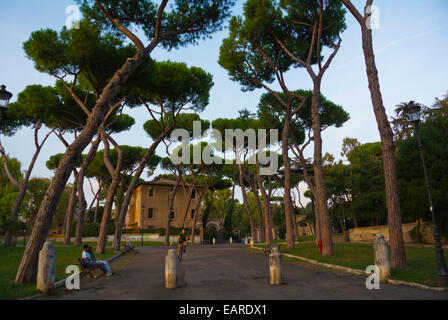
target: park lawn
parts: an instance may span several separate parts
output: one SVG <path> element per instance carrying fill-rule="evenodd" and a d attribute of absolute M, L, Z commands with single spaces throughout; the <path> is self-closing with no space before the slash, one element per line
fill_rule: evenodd
<path fill-rule="evenodd" d="M 24 247 L 18 247 L 12 248 L 1 246 L 0 249 L 0 300 L 8 300 L 24 298 L 40 293 L 35 288 L 35 284 L 15 284 L 14 279 L 24 251 Z M 79 265 L 78 260 L 81 255 L 82 250 L 79 247 L 55 245 L 56 255 L 56 273 L 55 280 L 58 281 L 63 279 L 68 276 L 65 272 L 67 265 Z M 112 249 L 107 248 L 106 253 L 102 255 L 96 255 L 98 259 L 105 260 L 113 256 L 114 254 Z"/>
<path fill-rule="evenodd" d="M 366 270 L 367 266 L 374 264 L 373 251 L 372 245 L 364 244 L 350 244 L 334 243 L 334 256 L 326 257 L 322 257 L 316 244 L 312 243 L 297 244 L 295 249 L 287 250 L 285 245 L 281 245 L 280 250 L 283 252 L 329 264 L 333 264 L 360 270 Z M 418 283 L 433 287 L 448 287 L 447 283 L 440 282 L 437 276 L 436 256 L 434 248 L 413 248 L 407 247 L 406 252 L 408 264 L 408 268 L 401 270 L 392 270 L 391 279 Z"/>

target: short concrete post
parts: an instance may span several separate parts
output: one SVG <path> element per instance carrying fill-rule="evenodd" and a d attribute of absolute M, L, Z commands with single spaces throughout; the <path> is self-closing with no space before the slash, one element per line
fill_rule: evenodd
<path fill-rule="evenodd" d="M 54 288 L 55 279 L 55 275 L 56 255 L 53 244 L 50 242 L 46 242 L 42 249 L 39 253 L 38 268 L 37 279 L 37 283 L 36 288 L 41 291 L 47 294 Z"/>
<path fill-rule="evenodd" d="M 174 289 L 176 288 L 177 280 L 177 274 L 178 260 L 175 251 L 175 249 L 169 249 L 168 254 L 165 259 L 165 287 L 169 289 Z"/>
<path fill-rule="evenodd" d="M 215 245 L 216 241 L 216 239 L 214 237 L 212 241 L 213 245 Z"/>
<path fill-rule="evenodd" d="M 279 252 L 278 248 L 274 247 L 272 248 L 271 249 L 271 253 L 269 256 L 269 264 L 270 280 L 270 284 L 273 285 L 281 285 L 282 282 L 281 277 L 281 255 Z"/>
<path fill-rule="evenodd" d="M 230 245 L 232 245 L 233 240 L 231 236 L 230 239 Z"/>
<path fill-rule="evenodd" d="M 378 234 L 375 236 L 375 240 L 373 244 L 374 254 L 375 265 L 378 269 L 380 274 L 380 281 L 384 282 L 389 278 L 391 274 L 390 259 L 389 249 L 387 243 L 384 238 L 383 234 Z"/>
<path fill-rule="evenodd" d="M 250 248 L 253 248 L 254 247 L 254 243 L 253 239 L 250 239 Z"/>

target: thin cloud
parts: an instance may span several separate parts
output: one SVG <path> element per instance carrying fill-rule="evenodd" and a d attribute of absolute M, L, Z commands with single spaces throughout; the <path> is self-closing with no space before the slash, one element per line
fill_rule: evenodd
<path fill-rule="evenodd" d="M 391 42 L 377 49 L 374 49 L 376 55 L 379 55 L 394 47 L 403 43 L 435 33 L 441 30 L 443 28 L 441 27 L 437 27 L 427 31 L 426 31 L 415 34 L 408 36 L 402 38 Z M 358 55 L 358 56 L 352 59 L 347 61 L 347 62 L 333 68 L 333 70 L 338 70 L 343 69 L 352 64 L 358 61 L 362 61 L 363 59 L 363 55 Z"/>

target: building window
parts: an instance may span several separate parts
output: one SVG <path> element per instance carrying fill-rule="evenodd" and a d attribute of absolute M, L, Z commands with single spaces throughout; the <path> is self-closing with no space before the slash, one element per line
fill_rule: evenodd
<path fill-rule="evenodd" d="M 194 219 L 195 213 L 195 209 L 192 209 L 191 212 L 191 218 Z"/>
<path fill-rule="evenodd" d="M 193 188 L 191 195 L 191 198 L 194 199 L 196 198 L 196 192 Z"/>
<path fill-rule="evenodd" d="M 154 196 L 154 191 L 153 187 L 149 187 L 148 190 L 148 196 L 149 198 L 153 198 Z"/>
<path fill-rule="evenodd" d="M 174 219 L 175 217 L 175 211 L 173 208 L 170 213 L 170 219 Z"/>
<path fill-rule="evenodd" d="M 153 219 L 154 217 L 154 209 L 152 208 L 148 208 L 148 219 Z"/>

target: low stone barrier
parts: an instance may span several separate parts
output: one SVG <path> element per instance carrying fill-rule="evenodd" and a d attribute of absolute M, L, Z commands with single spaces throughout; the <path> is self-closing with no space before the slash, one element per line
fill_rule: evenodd
<path fill-rule="evenodd" d="M 281 285 L 282 283 L 281 270 L 281 255 L 277 247 L 273 247 L 272 249 L 271 247 L 271 253 L 269 256 L 269 263 L 270 283 L 272 285 Z"/>
<path fill-rule="evenodd" d="M 165 259 L 165 287 L 168 289 L 175 289 L 177 285 L 177 275 L 178 261 L 177 256 L 174 249 L 169 249 L 168 254 Z"/>
<path fill-rule="evenodd" d="M 386 282 L 389 278 L 391 274 L 390 257 L 389 248 L 382 234 L 377 234 L 374 241 L 373 246 L 375 265 L 379 271 L 380 277 L 380 282 Z"/>
<path fill-rule="evenodd" d="M 54 289 L 55 283 L 56 256 L 53 244 L 50 242 L 46 242 L 42 249 L 39 253 L 38 264 L 37 283 L 36 288 L 44 293 L 48 294 L 50 292 Z"/>

